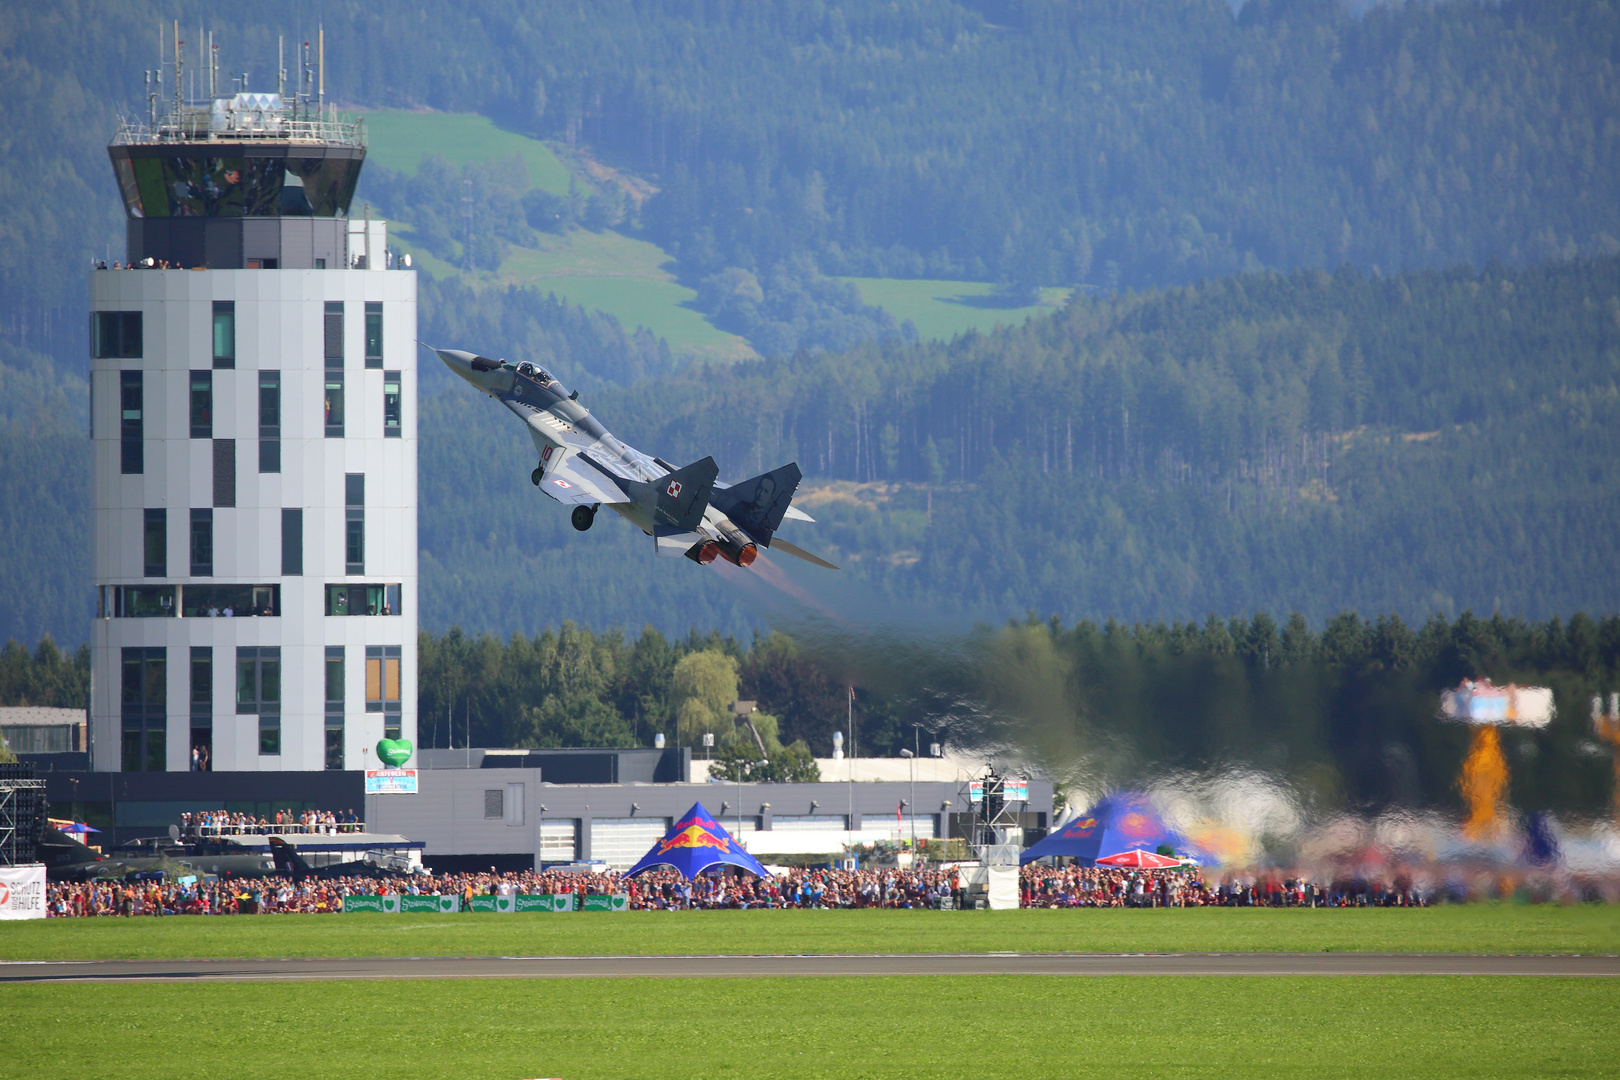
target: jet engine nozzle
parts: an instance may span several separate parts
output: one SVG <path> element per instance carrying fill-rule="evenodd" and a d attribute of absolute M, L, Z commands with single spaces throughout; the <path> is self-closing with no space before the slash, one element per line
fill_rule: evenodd
<path fill-rule="evenodd" d="M 717 544 L 719 554 L 729 562 L 744 568 L 751 566 L 756 559 L 758 554 L 757 546 L 752 542 L 740 543 L 732 538 L 727 538 Z"/>
<path fill-rule="evenodd" d="M 694 545 L 685 552 L 685 556 L 702 565 L 710 565 L 721 553 L 720 545 L 711 539 Z"/>

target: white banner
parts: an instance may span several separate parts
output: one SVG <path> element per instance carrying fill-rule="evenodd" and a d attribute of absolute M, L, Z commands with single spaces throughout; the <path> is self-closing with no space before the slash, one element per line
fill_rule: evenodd
<path fill-rule="evenodd" d="M 365 771 L 364 788 L 365 794 L 418 794 L 418 770 L 414 769 L 387 769 L 369 770 Z"/>
<path fill-rule="evenodd" d="M 0 868 L 0 920 L 46 918 L 46 871 L 43 863 Z"/>

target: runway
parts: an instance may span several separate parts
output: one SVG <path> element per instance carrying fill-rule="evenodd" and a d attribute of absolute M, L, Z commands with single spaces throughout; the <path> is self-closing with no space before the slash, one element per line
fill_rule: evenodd
<path fill-rule="evenodd" d="M 349 959 L 148 960 L 69 962 L 0 962 L 0 982 L 253 982 L 418 979 L 744 978 L 757 977 L 1033 975 L 1050 976 L 1620 976 L 1620 956 L 1515 956 L 1509 955 L 1301 953 L 1076 954 L 994 953 L 990 954 L 469 957 L 404 957 Z"/>

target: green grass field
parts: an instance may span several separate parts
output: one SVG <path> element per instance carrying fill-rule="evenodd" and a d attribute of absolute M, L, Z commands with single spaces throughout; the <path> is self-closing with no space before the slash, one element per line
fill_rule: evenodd
<path fill-rule="evenodd" d="M 1442 1077 L 1613 1076 L 1620 1001 L 1610 980 L 1505 978 L 1162 978 L 940 977 L 931 979 L 497 980 L 265 984 L 17 985 L 0 987 L 4 1017 L 0 1077 L 232 1078 L 393 1075 L 426 1078 L 647 1077 L 938 1078 L 1299 1076 Z"/>
<path fill-rule="evenodd" d="M 972 329 L 987 331 L 998 325 L 1018 325 L 1033 315 L 1050 313 L 1068 300 L 1071 289 L 1049 288 L 1041 290 L 1041 304 L 1016 308 L 997 307 L 991 303 L 998 287 L 991 283 L 852 277 L 843 279 L 857 286 L 864 303 L 882 308 L 892 314 L 898 324 L 911 319 L 924 339 L 947 339 Z"/>
<path fill-rule="evenodd" d="M 1232 909 L 963 912 L 862 911 L 636 912 L 619 914 L 295 915 L 51 920 L 0 924 L 0 960 L 53 960 L 283 957 L 966 952 L 1420 952 L 1554 954 L 1620 954 L 1620 912 L 1610 907 L 1471 905 L 1412 910 L 1236 910 Z"/>
<path fill-rule="evenodd" d="M 414 175 L 424 155 L 436 154 L 455 166 L 490 161 L 517 154 L 527 165 L 531 185 L 555 194 L 566 194 L 571 176 L 566 167 L 544 142 L 498 128 L 488 117 L 471 114 L 384 110 L 364 113 L 368 133 L 367 158 L 388 169 Z"/>

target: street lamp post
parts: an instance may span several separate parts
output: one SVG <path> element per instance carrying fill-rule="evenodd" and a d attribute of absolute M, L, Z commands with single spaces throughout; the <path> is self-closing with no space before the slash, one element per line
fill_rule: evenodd
<path fill-rule="evenodd" d="M 910 771 L 909 784 L 909 793 L 910 797 L 907 804 L 913 811 L 911 818 L 911 845 L 914 855 L 916 851 L 915 798 L 915 753 L 902 748 L 901 755 L 907 759 Z"/>

